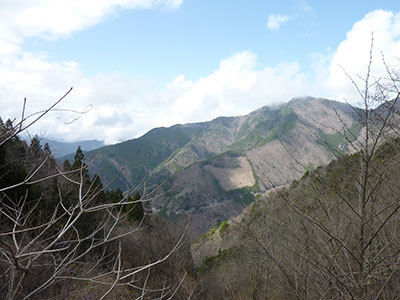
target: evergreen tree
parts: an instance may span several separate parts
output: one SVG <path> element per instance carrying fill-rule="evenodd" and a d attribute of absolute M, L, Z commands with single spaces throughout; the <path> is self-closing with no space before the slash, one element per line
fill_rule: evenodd
<path fill-rule="evenodd" d="M 47 156 L 51 155 L 51 151 L 49 146 L 47 142 L 46 142 L 44 146 L 44 152 Z"/>
<path fill-rule="evenodd" d="M 1 117 L 0 118 L 0 137 L 5 131 L 5 125 Z"/>
<path fill-rule="evenodd" d="M 38 158 L 39 158 L 42 152 L 42 150 L 40 142 L 37 136 L 33 137 L 32 139 L 29 147 L 29 151 L 32 156 L 33 159 Z"/>
<path fill-rule="evenodd" d="M 118 188 L 115 190 L 110 190 L 106 192 L 106 196 L 109 203 L 116 203 L 122 200 L 124 196 L 123 195 L 122 191 Z"/>
<path fill-rule="evenodd" d="M 75 170 L 80 168 L 84 166 L 84 158 L 85 160 L 84 154 L 81 148 L 81 146 L 78 146 L 78 147 L 75 154 L 74 158 L 74 162 L 72 166 L 72 169 Z"/>
<path fill-rule="evenodd" d="M 137 193 L 132 197 L 128 196 L 128 202 L 135 202 L 128 205 L 127 206 L 127 213 L 128 211 L 127 217 L 128 221 L 132 222 L 132 223 L 141 221 L 143 219 L 144 215 L 144 211 L 143 207 L 142 202 L 138 201 L 142 198 L 141 197 L 139 192 L 135 192 Z"/>
<path fill-rule="evenodd" d="M 63 170 L 64 172 L 71 171 L 72 169 L 72 167 L 69 161 L 69 160 L 66 159 L 63 164 Z"/>

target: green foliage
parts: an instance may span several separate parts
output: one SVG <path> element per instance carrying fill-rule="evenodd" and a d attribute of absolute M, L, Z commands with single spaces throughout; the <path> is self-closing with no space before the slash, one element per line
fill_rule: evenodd
<path fill-rule="evenodd" d="M 224 189 L 223 189 L 221 185 L 217 179 L 213 177 L 212 180 L 213 185 L 216 189 L 219 194 L 223 194 L 226 193 Z"/>
<path fill-rule="evenodd" d="M 253 187 L 243 187 L 241 188 L 228 191 L 225 191 L 226 194 L 236 202 L 247 206 L 248 205 L 255 201 L 255 197 L 252 191 Z"/>
<path fill-rule="evenodd" d="M 135 223 L 139 222 L 144 218 L 145 212 L 141 200 L 140 202 L 141 197 L 139 192 L 137 191 L 133 197 L 127 195 L 126 197 L 118 187 L 116 190 L 109 190 L 105 193 L 108 202 L 115 203 L 121 202 L 124 199 L 123 203 L 130 203 L 128 204 L 123 204 L 123 210 L 127 215 L 127 220 L 131 223 Z"/>
<path fill-rule="evenodd" d="M 95 173 L 101 174 L 103 180 L 107 182 L 114 182 L 110 185 L 111 189 L 119 188 L 124 189 L 128 186 L 134 186 L 138 184 L 155 169 L 160 170 L 170 161 L 179 150 L 190 142 L 202 137 L 204 133 L 219 136 L 228 134 L 227 129 L 235 125 L 235 118 L 219 118 L 209 123 L 184 125 L 178 125 L 168 128 L 155 128 L 140 138 L 109 146 L 103 147 L 98 159 L 90 167 L 91 176 Z M 237 143 L 232 145 L 229 151 L 215 155 L 211 153 L 198 153 L 209 158 L 202 162 L 204 165 L 226 157 L 239 157 L 248 147 L 256 147 L 276 139 L 276 135 L 283 136 L 296 126 L 297 115 L 288 107 L 273 109 L 265 107 L 259 111 L 250 115 L 241 127 L 241 131 L 238 135 L 243 137 Z M 154 172 L 148 183 L 162 180 L 163 174 L 154 176 Z M 98 152 L 94 150 L 84 153 L 87 158 L 91 160 Z M 176 172 L 181 171 L 181 166 L 175 163 L 169 166 Z M 121 176 L 117 176 L 121 168 L 125 168 Z M 198 149 L 193 146 L 191 150 L 197 153 Z M 75 161 L 71 154 L 67 159 Z"/>
<path fill-rule="evenodd" d="M 44 147 L 43 148 L 44 153 L 49 156 L 52 154 L 48 143 L 45 143 Z"/>
<path fill-rule="evenodd" d="M 346 149 L 348 145 L 356 139 L 361 130 L 362 126 L 357 122 L 353 122 L 352 126 L 344 133 L 325 134 L 321 129 L 318 133 L 320 139 L 316 141 L 325 148 L 328 152 L 340 154 L 344 154 Z"/>
<path fill-rule="evenodd" d="M 75 154 L 74 158 L 74 162 L 71 169 L 76 170 L 83 166 L 84 160 L 85 158 L 82 150 L 80 146 L 78 146 L 78 147 Z"/>
<path fill-rule="evenodd" d="M 224 249 L 224 250 L 219 249 L 217 255 L 215 256 L 209 257 L 205 257 L 202 262 L 202 263 L 198 269 L 197 268 L 197 273 L 199 274 L 203 274 L 208 272 L 223 265 L 228 261 L 235 258 L 235 256 L 232 250 L 228 249 Z"/>
<path fill-rule="evenodd" d="M 256 180 L 256 182 L 253 186 L 249 187 L 244 187 L 232 190 L 227 191 L 223 189 L 219 182 L 216 178 L 213 178 L 212 181 L 213 185 L 218 193 L 222 196 L 220 197 L 225 197 L 229 199 L 233 199 L 236 202 L 246 206 L 255 201 L 255 197 L 254 193 L 258 191 L 259 191 L 259 189 L 258 180 Z M 259 178 L 257 177 L 255 178 L 257 179 Z M 253 177 L 255 174 L 254 172 Z"/>
<path fill-rule="evenodd" d="M 167 160 L 174 151 L 182 147 L 191 140 L 192 137 L 199 135 L 204 128 L 200 126 L 187 126 L 178 125 L 168 128 L 157 128 L 150 131 L 142 137 L 114 145 L 102 147 L 102 151 L 100 157 L 95 162 L 93 166 L 93 171 L 101 174 L 103 179 L 111 182 L 119 171 L 119 166 L 124 166 L 130 177 L 129 183 L 123 176 L 119 176 L 110 186 L 111 189 L 124 188 L 128 185 L 135 186 L 139 184 L 147 175 L 164 161 Z M 90 159 L 98 154 L 96 149 L 85 153 L 85 156 Z M 66 157 L 71 160 L 71 155 Z M 112 164 L 111 160 L 115 161 Z"/>
<path fill-rule="evenodd" d="M 40 157 L 42 150 L 41 145 L 39 140 L 36 135 L 34 138 L 32 138 L 29 148 L 30 152 L 33 157 Z"/>
<path fill-rule="evenodd" d="M 291 108 L 287 108 L 287 109 L 278 113 L 273 114 L 264 116 L 263 119 L 256 123 L 256 125 L 248 134 L 238 141 L 230 146 L 230 149 L 241 153 L 250 148 L 262 146 L 277 139 L 277 137 L 282 138 L 296 126 L 297 116 Z"/>
<path fill-rule="evenodd" d="M 215 234 L 217 232 L 217 228 L 211 228 L 208 233 L 209 238 L 212 238 Z"/>
<path fill-rule="evenodd" d="M 253 177 L 255 180 L 255 184 L 252 186 L 250 188 L 252 192 L 258 192 L 260 191 L 259 182 L 259 178 L 254 169 L 252 164 L 250 160 L 246 157 L 247 160 L 250 166 L 251 166 Z"/>
<path fill-rule="evenodd" d="M 30 220 L 20 226 L 34 226 L 40 223 L 43 219 L 47 220 L 49 212 L 53 211 L 58 202 L 58 198 L 56 178 L 43 182 L 38 182 L 35 184 L 21 184 L 35 170 L 32 180 L 36 180 L 50 175 L 52 170 L 54 170 L 55 162 L 41 147 L 37 137 L 34 137 L 29 144 L 22 140 L 17 136 L 13 136 L 0 146 L 0 188 L 10 187 L 17 184 L 17 186 L 0 193 L 0 223 L 4 226 L 9 226 L 9 218 L 2 218 L 1 210 L 7 211 L 10 207 L 20 209 L 23 202 L 22 213 L 26 213 L 31 209 L 35 209 L 35 213 L 31 214 Z M 6 125 L 0 121 L 0 132 L 3 138 L 13 135 L 13 126 L 11 121 L 7 121 Z M 44 161 L 46 163 L 39 169 L 37 169 Z M 2 206 L 7 204 L 7 208 Z"/>
<path fill-rule="evenodd" d="M 219 227 L 218 221 L 214 226 L 213 228 L 209 229 L 208 234 L 207 232 L 207 237 L 211 239 L 212 239 L 215 234 L 216 234 Z"/>
<path fill-rule="evenodd" d="M 229 150 L 219 154 L 214 154 L 212 155 L 208 158 L 200 162 L 200 163 L 202 166 L 207 165 L 211 165 L 216 166 L 217 163 L 218 165 L 218 161 L 227 158 L 236 158 L 241 156 L 243 155 L 239 152 L 231 150 Z"/>
<path fill-rule="evenodd" d="M 69 161 L 69 160 L 66 159 L 63 164 L 63 170 L 67 172 L 67 171 L 71 171 L 72 169 L 72 167 Z"/>
<path fill-rule="evenodd" d="M 0 135 L 3 143 L 0 147 L 0 188 L 10 188 L 0 193 L 0 229 L 1 270 L 0 281 L 5 283 L 0 290 L 0 298 L 20 299 L 32 292 L 40 291 L 35 295 L 26 297 L 37 299 L 67 297 L 88 299 L 101 297 L 107 287 L 97 296 L 93 296 L 96 289 L 68 279 L 72 276 L 81 277 L 107 273 L 113 267 L 110 261 L 118 252 L 118 247 L 123 247 L 122 253 L 131 253 L 130 258 L 118 257 L 126 269 L 135 270 L 137 265 L 143 265 L 168 255 L 180 263 L 163 262 L 152 267 L 151 281 L 147 286 L 160 284 L 159 292 L 167 285 L 175 286 L 174 278 L 179 278 L 183 269 L 185 273 L 194 272 L 183 242 L 173 253 L 169 253 L 179 238 L 174 231 L 168 229 L 160 223 L 149 220 L 145 233 L 141 232 L 120 238 L 121 230 L 118 217 L 112 210 L 125 210 L 128 221 L 137 222 L 143 219 L 144 211 L 139 192 L 132 197 L 125 197 L 120 189 L 103 192 L 104 187 L 98 175 L 89 177 L 84 152 L 78 147 L 72 167 L 69 160 L 65 160 L 63 166 L 64 171 L 78 171 L 65 173 L 61 176 L 53 176 L 57 171 L 54 159 L 49 156 L 50 152 L 41 148 L 37 138 L 32 139 L 30 146 L 16 136 L 3 142 L 12 126 L 11 120 L 6 125 L 0 120 Z M 121 201 L 133 202 L 128 205 L 98 206 L 103 203 L 117 203 Z M 135 279 L 138 286 L 145 286 L 147 281 L 146 277 Z M 143 292 L 130 293 L 129 299 L 135 298 Z M 81 289 L 92 291 L 83 297 L 80 293 Z M 177 266 L 175 275 L 171 275 L 171 265 Z M 105 283 L 111 278 L 102 276 Z M 33 255 L 38 260 L 32 265 Z M 22 184 L 27 178 L 31 178 L 27 184 Z M 60 277 L 54 282 L 52 275 Z M 116 294 L 115 299 L 120 299 L 122 295 Z M 159 280 L 161 271 L 164 278 Z"/>
<path fill-rule="evenodd" d="M 144 214 L 144 209 L 142 203 L 143 202 L 140 202 L 141 197 L 138 191 L 136 194 L 132 197 L 128 197 L 127 202 L 135 202 L 130 204 L 126 205 L 127 217 L 128 221 L 132 223 L 140 222 L 143 218 L 145 213 Z"/>
<path fill-rule="evenodd" d="M 106 196 L 108 200 L 108 202 L 112 203 L 116 203 L 120 202 L 123 198 L 124 197 L 122 191 L 118 188 L 115 190 L 109 190 L 106 192 Z"/>
<path fill-rule="evenodd" d="M 28 175 L 28 170 L 32 170 L 36 163 L 40 162 L 43 155 L 41 147 L 37 145 L 35 138 L 33 140 L 30 147 L 16 135 L 0 146 L 0 188 L 16 185 L 24 181 Z M 26 203 L 34 203 L 31 201 L 37 200 L 37 197 L 40 196 L 41 187 L 38 185 L 20 185 L 8 190 L 0 194 L 0 206 L 3 200 L 7 204 L 13 206 L 17 203 L 26 198 Z M 8 134 L 12 135 L 14 131 L 11 120 L 7 120 L 6 125 L 2 121 L 0 124 L 0 133 L 7 137 Z"/>
<path fill-rule="evenodd" d="M 221 235 L 225 232 L 229 225 L 227 221 L 223 221 L 219 227 L 219 234 Z"/>
<path fill-rule="evenodd" d="M 389 157 L 391 157 L 397 154 L 400 148 L 400 136 L 396 138 L 391 140 L 379 146 L 373 158 L 375 162 L 380 162 L 384 161 Z"/>

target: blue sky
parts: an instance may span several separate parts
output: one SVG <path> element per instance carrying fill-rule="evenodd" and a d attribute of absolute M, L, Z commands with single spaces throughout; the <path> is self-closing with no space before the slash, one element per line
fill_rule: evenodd
<path fill-rule="evenodd" d="M 307 95 L 356 102 L 355 95 L 336 66 L 341 65 L 352 74 L 363 72 L 366 63 L 371 32 L 374 31 L 376 51 L 385 53 L 390 62 L 400 56 L 400 4 L 396 1 L 295 1 L 159 0 L 120 0 L 78 1 L 50 0 L 30 1 L 17 0 L 0 3 L 0 75 L 8 80 L 0 84 L 0 109 L 6 114 L 3 118 L 19 116 L 21 99 L 28 96 L 29 111 L 42 110 L 71 86 L 75 89 L 61 107 L 77 110 L 90 110 L 71 125 L 65 125 L 77 116 L 62 112 L 52 113 L 31 132 L 69 140 L 97 138 L 112 143 L 139 136 L 155 126 L 169 126 L 173 124 L 209 120 L 220 115 L 235 115 L 247 113 L 263 105 L 288 101 L 293 97 Z M 377 67 L 377 77 L 382 69 Z"/>
<path fill-rule="evenodd" d="M 189 79 L 195 79 L 201 76 L 205 76 L 216 69 L 221 59 L 232 55 L 240 51 L 249 50 L 257 53 L 259 65 L 272 64 L 282 61 L 298 61 L 306 71 L 311 62 L 310 53 L 322 53 L 337 46 L 345 37 L 348 30 L 367 13 L 376 9 L 387 9 L 400 8 L 396 1 L 259 1 L 237 0 L 233 1 L 223 0 L 185 0 L 178 9 L 168 10 L 161 8 L 149 10 L 140 9 L 136 10 L 118 9 L 115 15 L 96 25 L 81 31 L 75 32 L 71 36 L 54 41 L 45 41 L 37 37 L 30 38 L 24 41 L 24 49 L 28 51 L 46 51 L 50 61 L 74 60 L 78 62 L 85 75 L 92 76 L 99 72 L 122 72 L 128 75 L 153 78 L 161 83 L 165 83 L 175 76 L 184 73 Z M 291 18 L 276 31 L 268 30 L 266 24 L 269 14 L 279 13 Z"/>

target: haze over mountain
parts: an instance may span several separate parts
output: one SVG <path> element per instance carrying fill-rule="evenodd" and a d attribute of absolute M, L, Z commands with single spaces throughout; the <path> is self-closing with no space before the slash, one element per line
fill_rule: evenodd
<path fill-rule="evenodd" d="M 159 194 L 175 188 L 152 202 L 153 212 L 169 218 L 192 216 L 191 236 L 195 236 L 207 230 L 216 223 L 238 214 L 247 205 L 254 201 L 258 195 L 267 191 L 272 187 L 285 185 L 302 176 L 305 171 L 330 162 L 335 152 L 344 153 L 351 151 L 351 141 L 355 139 L 361 130 L 357 120 L 362 110 L 343 103 L 320 98 L 304 97 L 293 99 L 287 103 L 274 106 L 265 106 L 247 115 L 236 117 L 221 117 L 208 122 L 178 125 L 167 128 L 155 128 L 140 138 L 86 152 L 87 161 L 97 155 L 96 159 L 90 167 L 91 172 L 100 174 L 103 183 L 111 182 L 121 169 L 121 174 L 110 186 L 124 190 L 137 186 L 144 179 L 148 190 L 158 188 Z"/>
<path fill-rule="evenodd" d="M 94 140 L 86 140 L 74 142 L 67 142 L 41 137 L 39 137 L 40 142 L 43 147 L 46 143 L 48 144 L 53 156 L 56 158 L 62 157 L 75 152 L 79 145 L 83 151 L 88 151 L 96 149 L 105 145 L 102 141 Z"/>

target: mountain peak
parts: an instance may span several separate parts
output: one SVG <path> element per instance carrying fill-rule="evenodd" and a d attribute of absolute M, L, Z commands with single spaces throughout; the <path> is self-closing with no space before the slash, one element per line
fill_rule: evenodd
<path fill-rule="evenodd" d="M 289 105 L 292 104 L 300 104 L 318 102 L 323 102 L 327 101 L 332 102 L 332 100 L 329 100 L 325 98 L 318 98 L 311 96 L 306 95 L 306 96 L 295 97 L 291 99 L 288 103 Z M 334 100 L 333 102 L 335 102 Z"/>
<path fill-rule="evenodd" d="M 312 96 L 306 95 L 303 96 L 295 97 L 290 100 L 289 102 L 302 101 L 309 101 L 317 99 L 322 99 L 320 98 L 316 98 Z"/>

